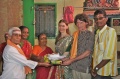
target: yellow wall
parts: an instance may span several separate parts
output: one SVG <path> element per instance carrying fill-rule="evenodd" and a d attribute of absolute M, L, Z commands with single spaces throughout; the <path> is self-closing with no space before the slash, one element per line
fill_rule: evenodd
<path fill-rule="evenodd" d="M 84 1 L 86 0 L 34 0 L 34 3 L 56 3 L 57 5 L 57 19 L 56 24 L 57 26 L 55 27 L 58 27 L 58 23 L 61 18 L 62 20 L 63 12 L 63 7 L 68 6 L 73 6 L 74 8 L 74 16 L 79 13 L 82 13 L 83 12 L 83 8 L 79 8 L 82 7 L 83 7 Z M 54 51 L 55 45 L 54 46 L 55 39 L 48 39 L 48 46 L 52 48 Z M 69 27 L 71 34 L 76 30 L 77 30 L 76 25 L 75 27 L 74 23 L 70 23 L 72 24 L 69 24 Z M 35 44 L 38 44 L 37 38 L 35 41 Z"/>

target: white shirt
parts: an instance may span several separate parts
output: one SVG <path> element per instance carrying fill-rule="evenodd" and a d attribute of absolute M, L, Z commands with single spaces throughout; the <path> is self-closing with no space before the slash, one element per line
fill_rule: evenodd
<path fill-rule="evenodd" d="M 24 66 L 28 66 L 32 69 L 34 69 L 37 65 L 39 63 L 29 60 L 27 60 L 26 57 L 25 57 L 21 54 L 19 53 L 17 49 L 9 45 L 6 45 L 6 46 L 3 52 L 3 58 L 4 62 L 3 67 L 3 72 L 1 76 L 0 75 L 0 79 L 25 79 L 26 75 L 25 73 Z"/>

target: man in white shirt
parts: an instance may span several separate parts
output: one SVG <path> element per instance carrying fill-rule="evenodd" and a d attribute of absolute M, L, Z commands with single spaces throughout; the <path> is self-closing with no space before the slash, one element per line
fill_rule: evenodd
<path fill-rule="evenodd" d="M 21 32 L 19 28 L 17 27 L 14 27 L 10 28 L 8 32 L 9 36 L 9 40 L 7 40 L 7 44 L 3 52 L 3 62 L 4 60 L 3 68 L 3 72 L 1 76 L 0 75 L 0 79 L 25 79 L 26 75 L 25 73 L 28 72 L 29 68 L 33 69 L 37 66 L 50 66 L 50 64 L 46 63 L 39 63 L 34 61 L 28 60 L 26 58 L 24 55 L 24 54 L 19 45 L 21 37 Z"/>

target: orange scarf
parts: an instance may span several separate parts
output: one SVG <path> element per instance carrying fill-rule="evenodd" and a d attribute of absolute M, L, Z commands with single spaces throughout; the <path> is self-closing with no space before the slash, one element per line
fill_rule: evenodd
<path fill-rule="evenodd" d="M 11 46 L 16 48 L 20 54 L 21 54 L 26 57 L 25 55 L 21 48 L 20 48 L 9 40 L 7 40 L 7 44 Z M 24 66 L 25 70 L 25 74 L 32 73 L 32 72 L 30 68 L 31 67 L 25 66 Z M 28 58 L 26 58 L 26 59 L 27 59 Z"/>
<path fill-rule="evenodd" d="M 77 32 L 74 32 L 73 37 L 74 38 L 71 50 L 70 53 L 71 51 L 70 59 L 72 59 L 76 57 L 77 53 L 77 49 L 78 37 L 79 31 L 75 31 Z"/>
<path fill-rule="evenodd" d="M 35 45 L 34 47 L 33 45 L 33 51 L 32 51 L 34 55 L 39 56 L 42 51 L 43 51 L 41 47 L 39 45 Z"/>

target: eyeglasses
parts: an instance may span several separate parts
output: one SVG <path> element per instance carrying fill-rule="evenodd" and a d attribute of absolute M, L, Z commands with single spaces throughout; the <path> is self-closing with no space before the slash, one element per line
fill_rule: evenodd
<path fill-rule="evenodd" d="M 94 18 L 95 21 L 101 20 L 106 17 L 100 17 L 98 18 Z"/>

